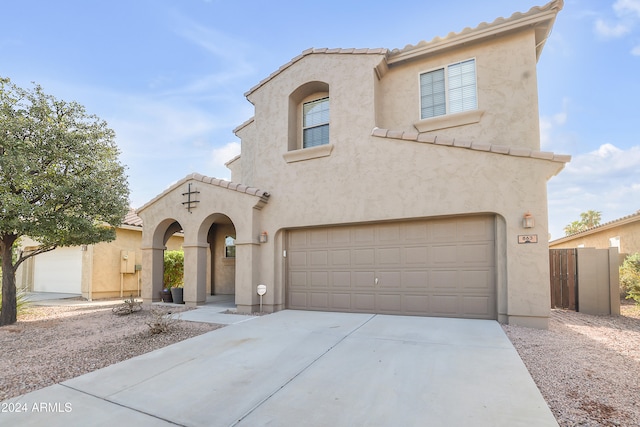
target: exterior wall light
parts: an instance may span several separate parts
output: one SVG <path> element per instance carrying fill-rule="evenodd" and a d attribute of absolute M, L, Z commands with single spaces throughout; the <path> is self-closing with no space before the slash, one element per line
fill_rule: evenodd
<path fill-rule="evenodd" d="M 528 213 L 525 213 L 522 219 L 522 227 L 526 229 L 533 228 L 535 225 L 535 221 L 533 216 L 530 212 L 526 212 Z"/>
<path fill-rule="evenodd" d="M 265 231 L 264 231 L 260 234 L 259 238 L 259 242 L 262 243 L 266 243 L 268 240 L 268 233 Z"/>

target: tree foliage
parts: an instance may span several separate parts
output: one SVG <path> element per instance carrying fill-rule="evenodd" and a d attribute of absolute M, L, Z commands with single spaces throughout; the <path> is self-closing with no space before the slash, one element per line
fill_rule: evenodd
<path fill-rule="evenodd" d="M 565 235 L 569 235 L 577 233 L 600 225 L 601 217 L 601 212 L 592 210 L 589 210 L 580 214 L 581 218 L 580 220 L 574 221 L 568 225 L 564 227 Z"/>
<path fill-rule="evenodd" d="M 182 287 L 184 282 L 184 252 L 181 250 L 175 250 L 173 251 L 165 251 L 164 256 L 164 287 L 169 290 L 173 287 Z"/>
<path fill-rule="evenodd" d="M 628 255 L 619 269 L 621 291 L 627 293 L 626 299 L 633 299 L 640 305 L 640 253 L 633 253 L 635 254 Z"/>
<path fill-rule="evenodd" d="M 125 171 L 118 158 L 119 152 L 114 141 L 115 135 L 105 122 L 93 115 L 88 115 L 83 106 L 75 102 L 65 102 L 46 94 L 38 84 L 29 90 L 19 88 L 6 78 L 0 78 L 0 253 L 3 271 L 2 286 L 3 299 L 0 325 L 16 322 L 16 311 L 15 269 L 27 258 L 62 246 L 70 246 L 114 240 L 116 227 L 120 224 L 128 208 L 129 191 Z M 41 244 L 34 252 L 18 254 L 17 259 L 12 259 L 11 253 L 16 240 L 22 236 L 28 236 Z"/>

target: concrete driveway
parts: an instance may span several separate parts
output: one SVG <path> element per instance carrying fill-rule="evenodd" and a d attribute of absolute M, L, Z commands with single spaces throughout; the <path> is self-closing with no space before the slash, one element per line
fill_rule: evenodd
<path fill-rule="evenodd" d="M 253 318 L 44 389 L 1 403 L 0 425 L 31 426 L 152 426 L 173 425 L 196 426 L 389 426 L 557 426 L 556 421 L 515 350 L 497 322 L 492 321 L 285 310 L 271 315 Z"/>

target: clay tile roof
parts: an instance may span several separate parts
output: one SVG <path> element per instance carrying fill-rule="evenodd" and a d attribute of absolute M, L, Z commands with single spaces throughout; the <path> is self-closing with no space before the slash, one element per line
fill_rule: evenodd
<path fill-rule="evenodd" d="M 363 55 L 379 55 L 386 56 L 389 49 L 379 48 L 372 49 L 368 48 L 359 49 L 351 48 L 344 49 L 342 48 L 335 48 L 331 49 L 325 48 L 311 48 L 304 51 L 287 63 L 283 65 L 276 71 L 260 82 L 245 93 L 245 97 L 247 97 L 288 68 L 308 55 L 320 54 Z"/>
<path fill-rule="evenodd" d="M 429 41 L 424 40 L 415 45 L 406 45 L 403 49 L 392 49 L 388 56 L 389 64 L 406 60 L 457 44 L 470 42 L 492 36 L 500 32 L 504 32 L 529 26 L 536 27 L 536 51 L 539 56 L 555 20 L 555 16 L 563 8 L 564 0 L 553 0 L 545 5 L 531 8 L 528 12 L 522 13 L 518 12 L 514 13 L 508 18 L 499 17 L 490 23 L 483 22 L 474 28 L 468 27 L 459 32 L 451 32 L 443 37 L 435 37 Z"/>
<path fill-rule="evenodd" d="M 416 45 L 406 45 L 403 49 L 372 48 L 311 48 L 307 49 L 261 81 L 244 94 L 248 97 L 254 92 L 291 66 L 309 55 L 322 54 L 361 55 L 379 55 L 385 58 L 380 68 L 385 68 L 387 64 L 397 63 L 458 44 L 466 43 L 492 36 L 504 32 L 530 26 L 534 27 L 536 32 L 536 51 L 539 56 L 555 20 L 555 16 L 563 7 L 563 0 L 554 0 L 545 5 L 531 8 L 528 12 L 522 13 L 516 12 L 508 18 L 498 18 L 490 23 L 483 22 L 474 28 L 466 28 L 459 33 L 452 32 L 444 37 L 436 37 L 429 41 L 422 41 Z"/>
<path fill-rule="evenodd" d="M 130 209 L 123 219 L 122 224 L 125 225 L 138 227 L 142 227 L 143 223 L 142 224 L 142 219 L 137 215 L 135 210 L 134 209 Z"/>
<path fill-rule="evenodd" d="M 519 147 L 511 147 L 497 144 L 493 144 L 482 142 L 475 142 L 455 139 L 448 137 L 422 133 L 397 131 L 393 131 L 376 127 L 372 131 L 370 135 L 381 138 L 415 141 L 421 143 L 439 145 L 487 152 L 499 155 L 506 155 L 518 157 L 526 157 L 552 161 L 562 163 L 568 163 L 571 159 L 571 155 L 561 155 L 550 152 L 545 152 Z"/>
<path fill-rule="evenodd" d="M 554 240 L 549 242 L 551 244 L 555 244 L 571 240 L 578 237 L 582 237 L 588 235 L 604 230 L 618 226 L 638 221 L 640 221 L 640 209 L 637 212 L 593 227 L 574 233 L 568 235 Z"/>
<path fill-rule="evenodd" d="M 232 182 L 220 179 L 213 178 L 196 173 L 188 175 L 172 185 L 157 196 L 152 199 L 144 205 L 136 210 L 136 212 L 140 212 L 174 189 L 191 180 L 199 181 L 203 183 L 220 187 L 233 191 L 249 194 L 249 195 L 258 197 L 262 200 L 259 202 L 263 204 L 268 201 L 270 194 L 266 191 Z"/>

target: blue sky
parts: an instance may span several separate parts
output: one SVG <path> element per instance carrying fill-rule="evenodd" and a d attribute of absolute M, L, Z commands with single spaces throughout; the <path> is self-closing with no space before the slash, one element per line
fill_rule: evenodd
<path fill-rule="evenodd" d="M 447 34 L 547 3 L 533 0 L 450 0 L 441 4 L 424 0 L 367 1 L 327 0 L 320 2 L 290 1 L 166 0 L 20 0 L 3 4 L 3 23 L 0 29 L 0 76 L 11 78 L 17 85 L 29 88 L 34 81 L 58 99 L 79 102 L 115 129 L 123 163 L 128 167 L 132 206 L 137 208 L 192 171 L 229 180 L 230 174 L 223 164 L 239 152 L 239 141 L 231 131 L 254 114 L 243 93 L 307 48 L 399 48 Z M 634 213 L 640 208 L 640 0 L 566 0 L 538 64 L 538 73 L 542 150 L 574 156 L 563 172 L 548 182 L 550 232 L 553 239 L 564 236 L 562 228 L 588 209 L 601 211 L 603 223 Z"/>

